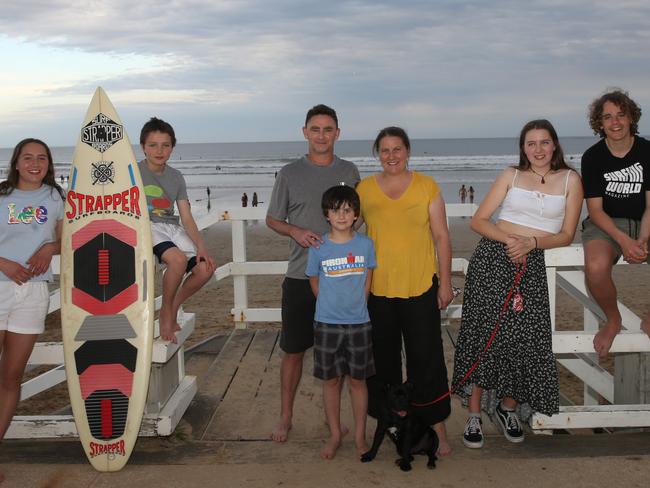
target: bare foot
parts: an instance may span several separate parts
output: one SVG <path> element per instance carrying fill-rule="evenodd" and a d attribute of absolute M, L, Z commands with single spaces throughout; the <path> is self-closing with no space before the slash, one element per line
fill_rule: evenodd
<path fill-rule="evenodd" d="M 439 444 L 437 452 L 436 450 L 436 455 L 441 456 L 441 457 L 448 456 L 452 453 L 452 449 L 448 442 L 445 439 L 444 443 L 442 440 Z"/>
<path fill-rule="evenodd" d="M 648 312 L 645 317 L 641 320 L 641 325 L 640 323 L 641 330 L 643 330 L 650 338 L 650 312 Z"/>
<path fill-rule="evenodd" d="M 288 438 L 289 431 L 291 430 L 292 426 L 291 422 L 286 422 L 280 421 L 280 423 L 276 426 L 275 430 L 271 434 L 271 439 L 276 442 L 281 443 L 286 442 Z"/>
<path fill-rule="evenodd" d="M 327 460 L 333 459 L 335 456 L 337 451 L 341 444 L 341 438 L 339 437 L 331 436 L 328 440 L 325 445 L 322 449 L 320 453 L 320 458 Z"/>
<path fill-rule="evenodd" d="M 345 424 L 341 423 L 340 427 L 341 439 L 342 439 L 349 433 L 349 429 Z M 329 425 L 326 419 L 325 420 L 325 424 L 328 428 L 329 430 Z"/>
<path fill-rule="evenodd" d="M 175 333 L 182 329 L 176 321 L 176 317 L 170 314 L 165 310 L 161 308 L 159 316 L 160 337 L 164 340 L 170 341 L 173 343 L 177 343 L 177 339 Z"/>
<path fill-rule="evenodd" d="M 355 440 L 356 447 L 357 451 L 357 454 L 359 458 L 360 459 L 363 454 L 365 454 L 369 450 L 365 437 L 361 440 Z"/>
<path fill-rule="evenodd" d="M 593 343 L 594 349 L 598 354 L 602 358 L 606 357 L 616 336 L 621 331 L 621 325 L 608 322 L 601 328 L 594 338 Z"/>

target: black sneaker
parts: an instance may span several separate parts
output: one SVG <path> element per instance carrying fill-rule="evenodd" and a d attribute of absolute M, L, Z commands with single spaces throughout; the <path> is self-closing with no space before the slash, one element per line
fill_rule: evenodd
<path fill-rule="evenodd" d="M 503 410 L 500 404 L 496 407 L 496 416 L 505 436 L 508 441 L 515 443 L 523 442 L 524 438 L 524 434 L 518 417 L 515 411 L 509 411 Z"/>
<path fill-rule="evenodd" d="M 483 444 L 482 422 L 480 416 L 470 416 L 467 421 L 465 427 L 463 438 L 463 442 L 466 447 L 471 448 L 481 448 Z"/>

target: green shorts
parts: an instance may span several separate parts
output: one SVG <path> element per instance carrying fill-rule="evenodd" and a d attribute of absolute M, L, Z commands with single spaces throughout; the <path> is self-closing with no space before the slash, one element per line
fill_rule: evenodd
<path fill-rule="evenodd" d="M 582 221 L 582 241 L 583 245 L 587 242 L 594 240 L 605 240 L 611 244 L 617 255 L 613 263 L 617 263 L 623 253 L 621 248 L 617 242 L 608 234 L 595 224 L 588 217 Z M 631 219 L 621 218 L 611 218 L 618 229 L 625 233 L 633 239 L 638 239 L 640 228 L 640 221 Z M 645 261 L 650 265 L 650 254 Z"/>

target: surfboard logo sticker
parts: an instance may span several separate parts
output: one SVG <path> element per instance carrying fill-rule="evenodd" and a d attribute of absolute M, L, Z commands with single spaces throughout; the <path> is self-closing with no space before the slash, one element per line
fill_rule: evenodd
<path fill-rule="evenodd" d="M 109 117 L 99 112 L 81 131 L 81 141 L 86 144 L 92 147 L 96 150 L 103 153 L 115 143 L 122 140 L 124 131 L 122 125 L 114 121 Z"/>
<path fill-rule="evenodd" d="M 92 184 L 94 185 L 98 184 L 103 185 L 110 183 L 114 183 L 115 174 L 115 170 L 113 165 L 113 161 L 108 162 L 104 161 L 101 161 L 96 163 L 92 163 L 92 169 L 91 173 L 92 179 Z"/>

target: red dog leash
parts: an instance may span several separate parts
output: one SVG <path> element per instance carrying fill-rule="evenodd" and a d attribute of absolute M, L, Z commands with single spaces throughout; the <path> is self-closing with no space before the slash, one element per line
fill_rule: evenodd
<path fill-rule="evenodd" d="M 526 258 L 525 256 L 523 262 L 517 266 L 517 271 L 511 287 L 501 308 L 496 324 L 484 349 L 466 374 L 457 384 L 453 386 L 446 392 L 437 398 L 429 402 L 424 403 L 410 402 L 413 407 L 424 407 L 432 405 L 448 397 L 452 394 L 462 385 L 466 382 L 478 365 L 483 357 L 488 352 L 495 337 L 500 327 L 500 323 L 504 315 L 511 300 L 513 301 L 513 310 L 518 313 L 523 310 L 523 299 L 521 295 L 518 291 L 518 287 L 526 269 Z"/>

